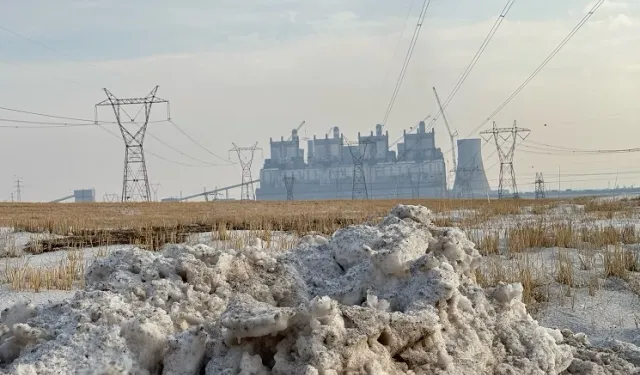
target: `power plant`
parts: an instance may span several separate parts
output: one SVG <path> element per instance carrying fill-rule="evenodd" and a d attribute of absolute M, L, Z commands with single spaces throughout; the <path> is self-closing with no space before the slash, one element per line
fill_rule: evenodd
<path fill-rule="evenodd" d="M 358 134 L 357 141 L 351 142 L 334 126 L 330 131 L 333 135 L 325 134 L 324 138 L 307 139 L 307 157 L 300 145 L 299 128 L 293 130 L 289 139 L 270 140 L 270 158 L 266 159 L 260 173 L 260 186 L 256 191 L 256 200 L 289 200 L 293 197 L 298 200 L 352 199 L 357 196 L 372 199 L 395 198 L 448 198 L 445 161 L 441 149 L 435 146 L 435 129 L 426 130 L 425 121 L 420 121 L 416 133 L 409 134 L 405 131 L 401 142 L 397 143 L 397 150 L 389 150 L 389 133 L 382 131 L 383 126 L 379 124 L 367 135 Z M 490 190 L 481 160 L 479 140 L 459 140 L 459 165 L 477 168 L 471 179 L 472 192 L 484 195 Z"/>
<path fill-rule="evenodd" d="M 74 190 L 72 194 L 59 198 L 50 202 L 51 203 L 57 203 L 65 201 L 73 198 L 75 203 L 90 202 L 95 202 L 95 188 L 90 188 L 88 189 L 78 189 Z"/>

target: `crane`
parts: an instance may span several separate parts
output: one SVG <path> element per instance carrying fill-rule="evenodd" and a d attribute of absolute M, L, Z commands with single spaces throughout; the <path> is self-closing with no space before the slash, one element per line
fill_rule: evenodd
<path fill-rule="evenodd" d="M 295 130 L 297 132 L 301 129 L 306 122 L 306 120 L 303 120 L 298 126 Z M 287 141 L 291 141 L 293 134 L 291 134 L 287 140 Z"/>
<path fill-rule="evenodd" d="M 451 129 L 445 114 L 445 113 L 440 101 L 437 91 L 435 87 L 432 87 L 442 116 L 448 131 L 450 138 L 452 150 L 452 159 L 453 171 L 457 171 L 457 164 L 455 144 L 455 140 L 454 138 L 458 135 L 457 131 L 453 133 Z"/>

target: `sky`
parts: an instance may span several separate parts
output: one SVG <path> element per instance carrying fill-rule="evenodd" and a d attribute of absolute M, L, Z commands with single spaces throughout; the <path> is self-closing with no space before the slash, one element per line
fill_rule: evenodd
<path fill-rule="evenodd" d="M 269 157 L 269 138 L 280 139 L 304 120 L 301 136 L 323 135 L 335 125 L 349 138 L 369 131 L 382 122 L 408 48 L 422 4 L 421 0 L 333 0 L 313 1 L 289 0 L 137 1 L 25 0 L 0 3 L 0 107 L 81 119 L 94 120 L 94 106 L 105 99 L 104 87 L 120 98 L 143 97 L 159 84 L 158 96 L 169 101 L 172 123 L 166 122 L 167 112 L 164 103 L 153 107 L 145 145 L 149 178 L 157 187 L 158 198 L 194 194 L 203 190 L 235 184 L 241 180 L 241 170 L 229 149 L 259 143 L 251 172 L 256 179 L 264 159 Z M 637 147 L 640 106 L 640 1 L 608 0 L 528 85 L 489 121 L 485 121 L 568 35 L 595 2 L 584 0 L 517 0 L 445 114 L 460 138 L 477 137 L 495 121 L 499 127 L 510 127 L 515 119 L 519 126 L 532 130 L 528 139 L 516 148 L 514 163 L 520 190 L 532 191 L 536 171 L 544 174 L 548 189 L 557 188 L 559 170 L 562 190 L 639 184 L 638 153 L 600 154 L 547 153 L 540 144 L 577 149 L 621 149 Z M 0 128 L 0 200 L 9 200 L 20 177 L 23 201 L 48 201 L 70 194 L 74 189 L 95 187 L 98 201 L 106 194 L 121 194 L 124 150 L 111 108 L 99 107 L 98 118 L 104 126 L 55 127 L 6 121 L 75 122 L 0 110 L 0 126 L 21 126 L 17 128 Z M 446 98 L 482 43 L 507 0 L 432 0 L 400 91 L 385 127 L 393 141 L 423 118 L 438 111 L 432 87 Z M 483 142 L 483 159 L 491 186 L 497 188 L 499 165 L 494 144 Z M 447 168 L 451 168 L 450 142 L 443 121 L 435 122 L 437 144 L 445 152 Z"/>

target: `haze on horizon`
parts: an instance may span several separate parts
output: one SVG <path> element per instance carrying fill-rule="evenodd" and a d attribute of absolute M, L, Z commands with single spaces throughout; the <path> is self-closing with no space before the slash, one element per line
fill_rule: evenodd
<path fill-rule="evenodd" d="M 382 121 L 419 14 L 421 0 L 403 0 L 396 2 L 271 0 L 221 1 L 128 1 L 28 0 L 1 4 L 0 13 L 0 106 L 53 115 L 93 119 L 95 104 L 105 99 L 103 87 L 120 97 L 142 97 L 159 84 L 158 96 L 171 101 L 171 119 L 192 137 L 225 160 L 233 143 L 246 147 L 257 141 L 269 157 L 269 138 L 286 137 L 303 119 L 307 122 L 301 134 L 323 136 L 331 126 L 338 126 L 348 138 L 371 130 Z M 514 121 L 532 130 L 529 141 L 585 150 L 636 148 L 640 110 L 640 1 L 607 0 L 594 16 L 527 87 L 492 120 L 508 128 Z M 121 193 L 124 142 L 95 126 L 29 129 L 5 120 L 64 122 L 0 110 L 0 125 L 22 128 L 1 128 L 0 200 L 9 200 L 16 176 L 23 178 L 23 201 L 47 201 L 67 195 L 73 189 L 95 187 L 98 201 L 106 193 Z M 480 136 L 474 130 L 526 79 L 589 10 L 594 1 L 581 0 L 524 2 L 517 0 L 484 54 L 447 110 L 447 116 L 461 138 Z M 432 1 L 404 82 L 386 126 L 392 141 L 427 115 L 438 113 L 432 86 L 445 98 L 487 35 L 506 0 Z M 160 182 L 158 198 L 196 193 L 203 189 L 239 183 L 241 176 L 239 166 L 211 166 L 225 163 L 194 144 L 167 122 L 151 123 L 145 145 L 148 151 L 190 167 L 147 155 L 150 182 Z M 556 188 L 558 169 L 563 174 L 562 188 L 604 188 L 614 185 L 639 185 L 638 153 L 588 155 L 545 152 L 524 146 L 516 150 L 515 165 L 519 189 L 531 192 L 536 171 L 544 173 L 549 189 Z M 484 165 L 492 188 L 498 185 L 498 167 L 494 144 L 483 145 Z M 443 121 L 436 122 L 437 146 L 445 151 L 451 148 Z M 101 121 L 114 121 L 113 112 L 104 107 L 99 114 Z M 166 118 L 164 106 L 153 109 L 153 121 Z M 257 179 L 263 161 L 258 152 L 252 173 Z M 117 125 L 106 125 L 116 135 Z"/>

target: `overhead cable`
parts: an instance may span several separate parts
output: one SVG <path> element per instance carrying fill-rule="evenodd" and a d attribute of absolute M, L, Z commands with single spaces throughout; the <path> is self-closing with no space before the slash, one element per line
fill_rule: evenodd
<path fill-rule="evenodd" d="M 543 61 L 523 83 L 502 103 L 482 122 L 475 128 L 472 131 L 467 137 L 472 135 L 479 129 L 486 124 L 506 107 L 546 66 L 560 51 L 583 26 L 593 15 L 604 2 L 606 0 L 598 0 L 591 9 L 578 23 L 571 31 L 561 42 Z"/>
<path fill-rule="evenodd" d="M 458 80 L 453 89 L 444 102 L 440 111 L 431 119 L 430 125 L 433 125 L 442 114 L 458 92 L 477 63 L 496 33 L 512 7 L 516 0 L 508 0 L 486 37 L 469 64 Z"/>
<path fill-rule="evenodd" d="M 431 0 L 425 0 L 422 7 L 410 44 L 410 46 L 405 57 L 404 63 L 397 81 L 390 101 L 387 108 L 382 125 L 386 125 L 388 119 L 393 107 L 403 81 L 405 75 L 415 47 L 418 38 L 421 30 L 421 27 L 424 21 L 425 16 L 431 2 Z"/>
<path fill-rule="evenodd" d="M 222 157 L 211 151 L 197 141 L 187 133 L 172 120 L 168 120 L 172 125 L 186 137 L 199 147 L 204 150 L 211 155 L 217 158 L 226 162 L 230 165 L 237 164 L 232 162 L 227 158 Z"/>

